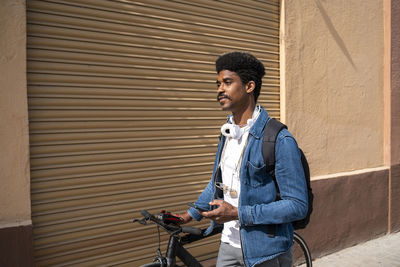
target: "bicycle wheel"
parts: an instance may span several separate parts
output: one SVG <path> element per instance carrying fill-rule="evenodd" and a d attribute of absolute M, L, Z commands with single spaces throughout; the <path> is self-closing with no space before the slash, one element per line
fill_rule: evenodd
<path fill-rule="evenodd" d="M 153 262 L 155 263 L 150 263 L 139 266 L 141 267 L 159 267 L 162 265 L 158 262 Z M 178 267 L 176 264 L 175 267 Z"/>
<path fill-rule="evenodd" d="M 311 253 L 306 243 L 302 237 L 297 233 L 295 231 L 294 235 L 293 256 L 293 266 L 301 266 L 312 267 L 312 260 Z"/>

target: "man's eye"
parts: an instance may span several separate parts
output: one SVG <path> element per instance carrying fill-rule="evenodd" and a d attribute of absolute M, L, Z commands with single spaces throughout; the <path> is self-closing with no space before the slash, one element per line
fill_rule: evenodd
<path fill-rule="evenodd" d="M 218 89 L 221 85 L 221 83 L 216 83 Z"/>

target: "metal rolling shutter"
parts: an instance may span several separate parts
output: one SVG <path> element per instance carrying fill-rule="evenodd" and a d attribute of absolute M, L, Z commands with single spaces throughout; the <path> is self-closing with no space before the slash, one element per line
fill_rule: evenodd
<path fill-rule="evenodd" d="M 219 110 L 216 97 L 214 62 L 217 56 L 226 51 L 248 50 L 261 59 L 268 69 L 260 99 L 273 117 L 279 117 L 279 0 L 272 1 L 240 0 L 165 1 L 159 0 L 134 1 L 120 0 L 111 1 L 89 0 L 41 1 L 28 0 L 27 5 L 28 35 L 28 86 L 30 119 L 32 216 L 34 227 L 34 250 L 36 266 L 89 266 L 116 265 L 137 266 L 152 259 L 157 245 L 157 232 L 154 226 L 146 227 L 130 223 L 131 218 L 139 217 L 139 210 L 144 209 L 156 212 L 162 209 L 181 211 L 187 209 L 186 202 L 194 200 L 208 182 L 216 149 L 219 126 L 224 122 L 226 114 Z M 218 236 L 193 245 L 190 250 L 201 260 L 216 256 Z M 168 240 L 162 235 L 163 244 Z"/>

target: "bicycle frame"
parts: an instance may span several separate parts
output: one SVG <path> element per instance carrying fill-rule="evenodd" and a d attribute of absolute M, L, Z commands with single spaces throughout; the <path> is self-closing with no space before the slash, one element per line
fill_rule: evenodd
<path fill-rule="evenodd" d="M 178 257 L 186 266 L 201 267 L 203 266 L 185 249 L 179 240 L 179 237 L 175 235 L 171 235 L 169 241 L 166 254 L 167 263 L 167 267 L 170 267 L 175 266 L 176 262 L 176 257 Z"/>
<path fill-rule="evenodd" d="M 154 267 L 176 267 L 176 256 L 187 266 L 194 267 L 203 267 L 183 246 L 202 239 L 221 233 L 223 226 L 214 228 L 212 232 L 204 236 L 205 229 L 190 227 L 171 226 L 164 223 L 146 211 L 140 211 L 144 217 L 141 221 L 136 219 L 132 221 L 146 225 L 146 221 L 149 220 L 153 222 L 166 231 L 170 235 L 165 257 L 161 254 L 160 248 L 157 250 L 158 256 L 153 263 L 143 265 L 141 266 Z M 296 231 L 294 234 L 294 240 L 301 248 L 304 258 L 307 267 L 312 267 L 312 259 L 310 251 L 305 241 Z M 186 235 L 179 236 L 180 233 L 186 233 Z"/>

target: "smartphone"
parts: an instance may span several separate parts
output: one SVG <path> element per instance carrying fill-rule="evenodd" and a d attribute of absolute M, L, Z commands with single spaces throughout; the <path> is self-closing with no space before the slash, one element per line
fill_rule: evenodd
<path fill-rule="evenodd" d="M 196 209 L 200 211 L 207 211 L 209 210 L 205 209 L 199 207 L 193 203 L 191 202 L 186 203 L 191 207 Z"/>

